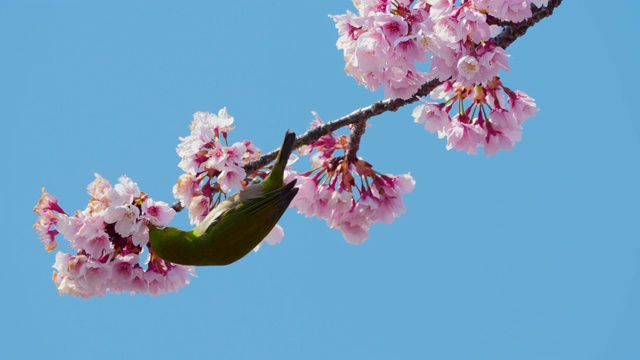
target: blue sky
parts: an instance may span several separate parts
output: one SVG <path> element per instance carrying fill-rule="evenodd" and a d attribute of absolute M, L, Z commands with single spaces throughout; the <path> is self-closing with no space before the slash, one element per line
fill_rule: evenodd
<path fill-rule="evenodd" d="M 0 219 L 5 230 L 4 283 L 1 293 L 0 358 L 236 358 L 240 359 L 305 358 L 560 359 L 636 359 L 640 357 L 640 238 L 638 228 L 640 125 L 634 112 L 637 101 L 637 14 L 640 6 L 634 2 L 565 1 L 552 18 L 543 21 L 510 48 L 512 72 L 502 75 L 505 83 L 534 97 L 542 111 L 525 125 L 524 139 L 511 151 L 489 158 L 445 150 L 445 143 L 412 122 L 410 107 L 372 120 L 359 153 L 383 173 L 412 173 L 418 185 L 406 198 L 407 213 L 391 225 L 374 225 L 366 243 L 353 247 L 318 219 L 307 219 L 291 210 L 280 220 L 286 234 L 281 246 L 264 248 L 229 267 L 198 268 L 198 277 L 178 293 L 159 297 L 116 295 L 86 300 L 59 296 L 51 280 L 54 253 L 46 253 L 31 226 L 37 217 L 31 212 L 44 185 L 67 211 L 84 208 L 88 199 L 85 189 L 96 171 L 113 182 L 125 173 L 155 199 L 173 202 L 171 189 L 180 173 L 175 148 L 197 110 L 216 112 L 225 105 L 236 120 L 232 141 L 251 139 L 266 152 L 277 147 L 286 128 L 301 133 L 308 128 L 314 110 L 327 122 L 381 98 L 381 92 L 370 93 L 344 74 L 342 54 L 335 47 L 337 35 L 329 15 L 352 9 L 350 1 L 312 2 L 288 1 L 243 3 L 194 1 L 179 3 L 168 1 L 0 1 L 0 118 L 3 124 L 4 202 Z M 173 222 L 179 227 L 188 228 L 187 214 L 180 213 Z M 304 171 L 305 158 L 295 168 Z"/>

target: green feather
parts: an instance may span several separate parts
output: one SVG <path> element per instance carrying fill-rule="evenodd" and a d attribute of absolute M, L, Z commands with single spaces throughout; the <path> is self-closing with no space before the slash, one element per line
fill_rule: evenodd
<path fill-rule="evenodd" d="M 160 229 L 150 226 L 150 245 L 155 254 L 167 261 L 185 265 L 227 265 L 239 260 L 257 246 L 270 232 L 284 213 L 299 189 L 295 188 L 295 180 L 285 185 L 283 180 L 285 168 L 296 138 L 295 133 L 287 132 L 271 172 L 262 183 L 251 185 L 226 199 L 210 212 L 200 225 L 191 231 L 184 231 L 171 227 Z"/>

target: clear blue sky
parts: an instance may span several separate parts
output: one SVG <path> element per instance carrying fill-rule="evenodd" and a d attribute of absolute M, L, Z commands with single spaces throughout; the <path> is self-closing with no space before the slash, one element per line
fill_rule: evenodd
<path fill-rule="evenodd" d="M 229 267 L 198 268 L 198 277 L 178 293 L 159 297 L 116 295 L 86 300 L 59 296 L 51 280 L 54 253 L 46 253 L 31 226 L 37 217 L 31 212 L 44 185 L 68 211 L 84 208 L 88 199 L 85 190 L 95 171 L 114 182 L 126 173 L 155 199 L 173 202 L 171 188 L 180 173 L 175 149 L 179 136 L 185 136 L 194 111 L 216 111 L 225 105 L 236 120 L 233 140 L 252 139 L 266 152 L 277 147 L 286 128 L 300 133 L 308 128 L 313 109 L 328 121 L 381 98 L 381 92 L 370 93 L 344 74 L 342 55 L 335 47 L 337 33 L 327 14 L 353 9 L 350 1 L 223 1 L 108 1 L 0 1 L 0 117 L 3 126 L 2 221 L 4 249 L 3 284 L 0 291 L 0 358 L 178 358 L 275 359 L 279 358 L 584 359 L 640 359 L 640 237 L 638 233 L 640 126 L 637 113 L 638 51 L 637 2 L 568 1 L 510 48 L 512 72 L 503 76 L 507 85 L 535 97 L 542 111 L 525 125 L 524 139 L 511 151 L 489 158 L 445 150 L 445 143 L 412 122 L 409 108 L 373 119 L 359 153 L 384 173 L 412 172 L 418 186 L 406 199 L 408 212 L 392 225 L 375 225 L 366 244 L 351 246 L 321 221 L 289 211 L 280 222 L 287 233 L 281 246 L 264 248 Z M 181 212 L 174 221 L 177 227 L 188 227 L 187 215 Z"/>

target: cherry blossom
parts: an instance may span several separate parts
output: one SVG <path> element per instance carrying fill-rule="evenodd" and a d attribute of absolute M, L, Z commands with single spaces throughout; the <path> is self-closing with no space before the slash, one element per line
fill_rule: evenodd
<path fill-rule="evenodd" d="M 191 134 L 183 138 L 177 148 L 177 153 L 182 158 L 178 166 L 185 172 L 179 178 L 173 189 L 174 195 L 188 211 L 191 224 L 199 224 L 212 208 L 216 206 L 225 194 L 230 193 L 232 189 L 241 190 L 245 185 L 246 173 L 243 168 L 244 164 L 255 159 L 260 156 L 261 152 L 253 143 L 247 140 L 228 145 L 227 141 L 228 133 L 233 130 L 233 119 L 224 107 L 217 115 L 206 112 L 198 112 L 194 114 L 192 122 L 190 126 Z"/>
<path fill-rule="evenodd" d="M 329 16 L 334 20 L 339 36 L 336 46 L 343 51 L 346 72 L 360 84 L 373 92 L 382 85 L 385 97 L 408 99 L 415 94 L 424 82 L 434 77 L 444 81 L 450 79 L 470 87 L 476 84 L 485 84 L 498 74 L 499 70 L 509 70 L 508 54 L 492 42 L 491 38 L 499 33 L 500 27 L 488 23 L 488 15 L 507 21 L 519 22 L 532 16 L 531 5 L 542 6 L 548 3 L 544 0 L 476 0 L 470 1 L 438 0 L 406 1 L 367 1 L 353 0 L 358 14 L 348 11 L 344 14 Z M 418 65 L 430 61 L 430 71 L 419 70 Z"/>
<path fill-rule="evenodd" d="M 50 252 L 57 247 L 57 243 L 55 239 L 56 235 L 60 232 L 56 228 L 58 220 L 58 217 L 56 213 L 64 214 L 64 212 L 57 202 L 57 199 L 48 194 L 44 188 L 42 188 L 42 195 L 34 210 L 38 216 L 38 219 L 34 225 L 34 228 L 40 236 L 41 240 L 45 246 L 46 251 Z"/>
<path fill-rule="evenodd" d="M 348 136 L 329 133 L 311 144 L 307 150 L 316 152 L 311 158 L 315 168 L 305 173 L 293 174 L 298 180 L 299 192 L 290 205 L 307 217 L 315 216 L 326 221 L 329 227 L 340 231 L 347 242 L 354 244 L 362 243 L 367 239 L 369 228 L 376 222 L 390 223 L 406 211 L 402 198 L 404 194 L 411 192 L 416 184 L 410 174 L 396 175 L 382 174 L 374 170 L 372 165 L 362 159 L 349 160 L 343 156 L 334 157 L 334 151 L 347 149 Z M 314 112 L 315 119 L 311 126 L 318 126 L 322 121 Z"/>
<path fill-rule="evenodd" d="M 534 100 L 523 92 L 512 90 L 504 86 L 498 77 L 494 77 L 486 86 L 479 85 L 469 88 L 461 84 L 448 81 L 433 91 L 432 96 L 436 98 L 445 98 L 445 102 L 439 103 L 425 101 L 414 109 L 412 114 L 416 123 L 423 124 L 425 129 L 431 133 L 437 132 L 440 138 L 447 138 L 446 148 L 464 151 L 470 154 L 476 154 L 478 147 L 483 147 L 485 155 L 495 155 L 498 150 L 511 150 L 516 143 L 522 140 L 522 125 L 526 120 L 535 115 L 538 110 Z M 455 113 L 451 115 L 453 109 L 458 109 Z M 467 107 L 465 101 L 470 101 Z"/>
<path fill-rule="evenodd" d="M 175 211 L 164 202 L 154 201 L 146 194 L 140 191 L 136 183 L 124 175 L 115 186 L 111 186 L 107 180 L 96 174 L 96 179 L 87 188 L 91 197 L 87 208 L 70 216 L 58 205 L 58 200 L 44 190 L 41 198 L 34 210 L 39 217 L 34 227 L 40 234 L 48 252 L 55 248 L 55 237 L 60 235 L 69 241 L 69 247 L 74 250 L 75 254 L 59 251 L 53 266 L 55 270 L 53 280 L 60 293 L 83 297 L 103 296 L 110 291 L 114 293 L 139 293 L 148 292 L 154 295 L 175 291 L 189 283 L 189 275 L 196 276 L 193 268 L 167 262 L 154 255 L 148 246 L 148 223 L 157 226 L 166 226 L 173 218 Z M 149 251 L 146 266 L 140 263 L 140 254 Z"/>
<path fill-rule="evenodd" d="M 337 42 L 337 47 L 343 50 L 346 63 L 345 70 L 361 84 L 373 91 L 383 86 L 386 97 L 394 97 L 409 98 L 427 79 L 426 73 L 417 69 L 416 64 L 427 60 L 426 41 L 425 33 L 431 24 L 427 12 L 419 7 L 410 7 L 411 1 L 353 1 L 358 11 L 357 15 L 349 11 L 345 14 L 330 16 L 335 22 L 340 36 Z"/>
<path fill-rule="evenodd" d="M 228 145 L 228 135 L 233 129 L 233 119 L 224 107 L 217 115 L 206 112 L 195 112 L 190 128 L 191 134 L 183 138 L 177 148 L 177 152 L 181 159 L 179 166 L 184 172 L 179 178 L 173 189 L 174 196 L 188 211 L 191 224 L 197 225 L 206 218 L 207 214 L 221 202 L 234 189 L 239 192 L 255 179 L 265 179 L 268 174 L 267 170 L 260 169 L 250 174 L 246 173 L 243 166 L 249 162 L 258 159 L 263 152 L 250 140 L 246 140 Z M 283 230 L 278 224 L 263 241 L 271 245 L 280 243 L 284 234 Z M 256 251 L 261 247 L 257 245 Z"/>

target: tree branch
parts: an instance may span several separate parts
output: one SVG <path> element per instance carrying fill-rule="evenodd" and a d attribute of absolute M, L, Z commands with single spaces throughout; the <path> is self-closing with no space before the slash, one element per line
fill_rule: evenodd
<path fill-rule="evenodd" d="M 348 125 L 366 121 L 373 117 L 389 111 L 396 111 L 405 105 L 413 103 L 426 96 L 444 81 L 436 79 L 431 79 L 422 85 L 422 87 L 410 98 L 406 100 L 400 98 L 380 100 L 366 107 L 358 109 L 351 113 L 335 120 L 325 123 L 318 127 L 309 130 L 297 138 L 295 145 L 296 148 L 305 145 L 309 145 L 324 135 Z M 562 0 L 550 0 L 546 7 L 538 8 L 534 6 L 532 17 L 520 23 L 513 24 L 509 22 L 509 25 L 505 26 L 502 32 L 492 39 L 495 44 L 505 49 L 520 37 L 524 35 L 528 29 L 545 18 L 551 16 L 553 12 L 562 2 Z M 249 173 L 265 166 L 275 159 L 279 148 L 264 155 L 259 159 L 244 166 L 245 171 Z"/>
<path fill-rule="evenodd" d="M 366 107 L 360 108 L 349 114 L 311 129 L 298 136 L 294 144 L 294 149 L 304 145 L 310 145 L 324 135 L 349 125 L 358 124 L 356 128 L 361 125 L 363 134 L 366 121 L 373 117 L 390 111 L 394 112 L 406 105 L 416 102 L 422 97 L 428 96 L 435 88 L 444 82 L 435 78 L 424 83 L 418 91 L 408 99 L 387 99 L 378 101 Z M 507 22 L 491 17 L 487 20 L 491 23 L 499 25 L 504 27 L 500 34 L 491 39 L 496 45 L 505 49 L 525 34 L 527 30 L 545 18 L 551 16 L 554 10 L 561 4 L 563 0 L 549 0 L 548 6 L 539 8 L 532 5 L 532 17 L 520 23 Z M 248 174 L 266 166 L 275 159 L 278 152 L 278 148 L 245 165 L 244 169 Z M 177 211 L 181 211 L 183 206 L 177 201 L 171 206 Z M 354 141 L 349 141 L 349 148 L 355 145 Z M 355 159 L 357 146 L 352 152 Z"/>

